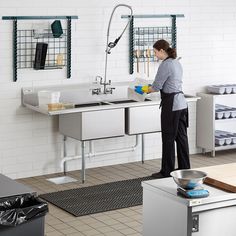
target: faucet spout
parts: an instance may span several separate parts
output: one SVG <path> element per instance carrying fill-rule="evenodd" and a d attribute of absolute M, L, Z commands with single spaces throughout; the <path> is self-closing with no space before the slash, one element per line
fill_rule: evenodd
<path fill-rule="evenodd" d="M 105 53 L 106 51 L 105 66 L 104 83 L 106 83 L 107 79 L 107 70 L 108 58 L 108 54 L 111 54 L 111 49 L 115 47 L 123 35 L 131 21 L 133 13 L 132 7 L 126 4 L 118 4 L 113 8 L 109 21 L 107 31 L 107 37 L 106 48 Z M 119 37 L 116 38 L 114 42 L 109 42 L 110 30 L 110 28 L 112 20 L 114 13 L 118 7 L 125 7 L 129 9 L 130 11 L 130 16 L 131 16 L 128 21 L 122 32 Z"/>
<path fill-rule="evenodd" d="M 111 85 L 111 81 L 110 79 L 107 83 L 107 70 L 108 58 L 108 54 L 111 54 L 111 49 L 115 47 L 116 46 L 126 30 L 132 18 L 133 12 L 132 7 L 126 4 L 118 4 L 113 8 L 109 21 L 107 31 L 107 36 L 106 47 L 105 54 L 106 52 L 105 63 L 105 68 L 104 81 L 101 76 L 96 76 L 96 79 L 95 79 L 98 83 L 98 79 L 100 79 L 100 85 L 103 85 L 103 93 L 105 94 L 112 93 L 112 91 L 116 88 L 107 88 L 107 85 Z M 115 42 L 109 42 L 110 30 L 110 28 L 112 20 L 114 13 L 118 7 L 125 7 L 129 9 L 130 11 L 130 17 L 122 32 L 119 37 L 118 37 L 113 41 Z M 100 94 L 101 91 L 99 90 L 95 90 L 94 89 L 93 94 Z"/>

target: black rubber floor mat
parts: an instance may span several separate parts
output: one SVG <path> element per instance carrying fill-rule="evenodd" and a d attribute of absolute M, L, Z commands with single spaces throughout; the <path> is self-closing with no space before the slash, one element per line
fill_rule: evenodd
<path fill-rule="evenodd" d="M 135 206 L 142 205 L 142 189 L 141 182 L 147 180 L 154 179 L 151 176 L 134 179 L 126 180 L 87 187 L 56 192 L 40 195 L 39 197 L 44 199 L 49 202 L 75 216 L 80 216 L 113 210 Z"/>

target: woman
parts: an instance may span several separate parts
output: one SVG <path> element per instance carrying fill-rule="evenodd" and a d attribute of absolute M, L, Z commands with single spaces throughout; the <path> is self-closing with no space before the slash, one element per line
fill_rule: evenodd
<path fill-rule="evenodd" d="M 190 169 L 188 140 L 187 134 L 188 120 L 188 111 L 187 104 L 182 89 L 182 78 L 183 72 L 182 67 L 178 60 L 176 60 L 176 50 L 170 47 L 169 43 L 164 40 L 158 40 L 153 46 L 156 57 L 162 61 L 158 69 L 155 79 L 148 92 L 155 92 L 160 91 L 161 95 L 161 119 L 162 141 L 162 164 L 160 172 L 151 175 L 156 178 L 169 177 L 171 172 L 175 169 L 175 141 L 177 147 L 178 169 Z"/>

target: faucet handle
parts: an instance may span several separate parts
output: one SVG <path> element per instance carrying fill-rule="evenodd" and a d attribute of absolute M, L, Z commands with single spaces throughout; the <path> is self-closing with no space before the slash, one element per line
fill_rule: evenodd
<path fill-rule="evenodd" d="M 95 78 L 95 82 L 98 83 L 99 82 L 101 85 L 102 81 L 103 78 L 102 77 L 97 75 Z M 98 81 L 99 79 L 101 81 Z"/>
<path fill-rule="evenodd" d="M 106 88 L 105 93 L 106 94 L 112 94 L 114 89 L 116 88 L 114 87 L 108 87 L 110 88 Z"/>
<path fill-rule="evenodd" d="M 101 88 L 96 88 L 92 89 L 92 95 L 96 95 L 94 94 L 98 95 L 101 94 Z"/>

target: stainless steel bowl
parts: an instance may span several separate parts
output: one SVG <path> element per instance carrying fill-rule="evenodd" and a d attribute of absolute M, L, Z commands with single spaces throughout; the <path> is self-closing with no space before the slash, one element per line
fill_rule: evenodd
<path fill-rule="evenodd" d="M 185 169 L 183 170 L 177 170 L 170 173 L 170 174 L 173 178 L 176 184 L 180 187 L 186 189 L 192 189 L 202 184 L 207 175 L 205 172 L 201 171 L 193 170 L 189 169 Z"/>

